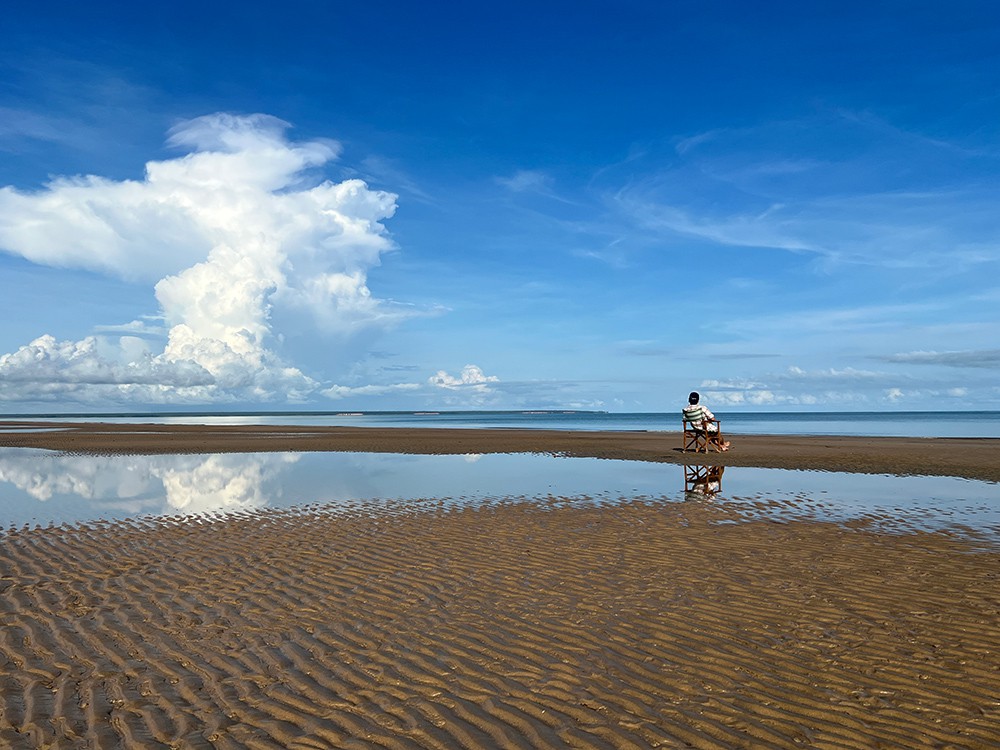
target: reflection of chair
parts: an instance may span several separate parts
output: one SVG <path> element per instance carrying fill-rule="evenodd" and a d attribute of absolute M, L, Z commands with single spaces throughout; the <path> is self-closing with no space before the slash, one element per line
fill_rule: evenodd
<path fill-rule="evenodd" d="M 721 491 L 721 480 L 725 466 L 694 466 L 684 465 L 685 493 L 700 497 L 712 497 Z"/>
<path fill-rule="evenodd" d="M 721 452 L 723 441 L 720 421 L 716 419 L 701 419 L 694 421 L 684 419 L 682 423 L 683 431 L 683 451 L 708 452 L 709 446 L 713 447 L 717 452 Z M 713 430 L 709 425 L 715 425 Z"/>
<path fill-rule="evenodd" d="M 726 470 L 726 466 L 684 466 L 684 496 L 689 497 L 699 498 L 706 497 L 715 497 L 722 489 L 722 473 Z"/>

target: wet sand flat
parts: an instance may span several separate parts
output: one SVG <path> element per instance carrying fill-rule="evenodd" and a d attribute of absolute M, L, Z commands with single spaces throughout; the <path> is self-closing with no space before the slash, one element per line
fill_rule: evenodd
<path fill-rule="evenodd" d="M 510 501 L 454 508 L 434 500 L 334 510 L 318 506 L 196 519 L 156 519 L 5 531 L 0 546 L 0 746 L 13 748 L 148 747 L 207 748 L 896 748 L 990 748 L 1000 746 L 1000 551 L 947 533 L 889 533 L 865 522 L 846 526 L 805 520 L 755 520 L 721 504 L 645 500 L 599 506 L 578 501 Z"/>
<path fill-rule="evenodd" d="M 732 436 L 733 449 L 725 453 L 694 454 L 680 452 L 681 437 L 678 432 L 607 432 L 543 430 L 276 426 L 167 425 L 90 423 L 52 423 L 0 421 L 0 446 L 33 447 L 84 453 L 138 453 L 142 454 L 277 451 L 347 451 L 440 454 L 534 452 L 576 456 L 696 464 L 896 474 L 954 476 L 1000 482 L 1000 438 L 921 438 L 749 435 Z"/>
<path fill-rule="evenodd" d="M 751 504 L 644 500 L 598 505 L 578 500 L 511 500 L 455 508 L 440 500 L 248 512 L 216 517 L 156 518 L 0 531 L 0 747 L 23 748 L 633 748 L 660 747 L 733 748 L 991 748 L 1000 746 L 1000 550 L 985 540 L 939 532 L 907 532 L 904 519 L 867 518 L 842 525 L 798 518 L 794 501 L 757 517 Z M 83 453 L 179 453 L 294 450 L 338 450 L 429 453 L 528 452 L 695 463 L 706 457 L 679 453 L 677 433 L 562 433 L 549 431 L 127 425 L 74 424 L 58 430 L 0 432 L 0 443 Z M 716 464 L 998 478 L 997 441 L 740 436 L 733 451 L 708 459 Z"/>

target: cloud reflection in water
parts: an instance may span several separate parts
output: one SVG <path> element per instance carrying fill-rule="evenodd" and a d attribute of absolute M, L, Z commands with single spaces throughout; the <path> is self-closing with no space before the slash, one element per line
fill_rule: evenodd
<path fill-rule="evenodd" d="M 26 449 L 0 449 L 0 483 L 0 496 L 3 500 L 0 522 L 9 525 L 31 522 L 68 522 L 98 518 L 115 518 L 143 514 L 188 514 L 213 513 L 260 508 L 280 500 L 283 493 L 280 478 L 287 468 L 299 460 L 301 454 L 285 453 L 140 456 L 89 456 L 53 454 Z M 46 507 L 26 502 L 28 498 L 45 503 Z M 21 491 L 21 496 L 10 491 L 11 486 Z"/>
<path fill-rule="evenodd" d="M 963 524 L 1000 538 L 1000 493 L 996 484 L 945 477 L 903 477 L 732 467 L 723 474 L 715 467 L 683 467 L 679 465 L 524 454 L 434 456 L 360 453 L 268 453 L 143 456 L 81 456 L 18 448 L 0 448 L 0 528 L 29 524 L 70 523 L 144 515 L 193 515 L 296 505 L 436 499 L 451 505 L 495 499 L 569 498 L 573 502 L 616 502 L 638 498 L 673 501 L 699 499 L 741 507 L 746 513 L 815 518 L 841 522 L 862 517 L 896 518 L 898 528 L 927 528 Z"/>

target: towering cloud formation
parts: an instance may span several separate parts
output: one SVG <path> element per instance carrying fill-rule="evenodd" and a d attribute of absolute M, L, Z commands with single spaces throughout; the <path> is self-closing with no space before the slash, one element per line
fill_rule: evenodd
<path fill-rule="evenodd" d="M 4 395 L 10 399 L 78 398 L 170 402 L 308 397 L 320 385 L 275 355 L 272 311 L 308 316 L 320 328 L 342 334 L 398 320 L 404 313 L 371 296 L 366 275 L 391 246 L 381 222 L 394 214 L 396 195 L 371 189 L 361 180 L 309 182 L 309 174 L 337 157 L 340 147 L 333 141 L 290 142 L 285 135 L 289 124 L 269 116 L 216 114 L 181 123 L 171 131 L 169 143 L 189 152 L 179 158 L 147 163 L 144 181 L 115 181 L 93 176 L 56 179 L 36 193 L 0 188 L 0 248 L 39 264 L 90 269 L 152 284 L 168 330 L 162 351 L 152 351 L 135 337 L 123 337 L 113 348 L 92 338 L 66 343 L 44 335 L 13 354 L 0 356 L 0 376 L 18 387 Z"/>

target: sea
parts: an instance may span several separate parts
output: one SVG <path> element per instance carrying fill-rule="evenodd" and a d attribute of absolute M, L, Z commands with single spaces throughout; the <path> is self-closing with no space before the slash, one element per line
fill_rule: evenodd
<path fill-rule="evenodd" d="M 245 411 L 235 412 L 208 411 L 166 412 L 9 414 L 0 418 L 37 421 L 96 421 L 112 423 L 292 425 L 317 426 L 542 429 L 608 431 L 679 431 L 681 427 L 679 412 L 621 412 L 562 410 L 511 410 L 499 411 L 429 410 L 425 411 Z M 831 411 L 801 412 L 715 411 L 726 434 L 825 435 L 911 437 L 923 438 L 1000 438 L 1000 411 Z"/>

